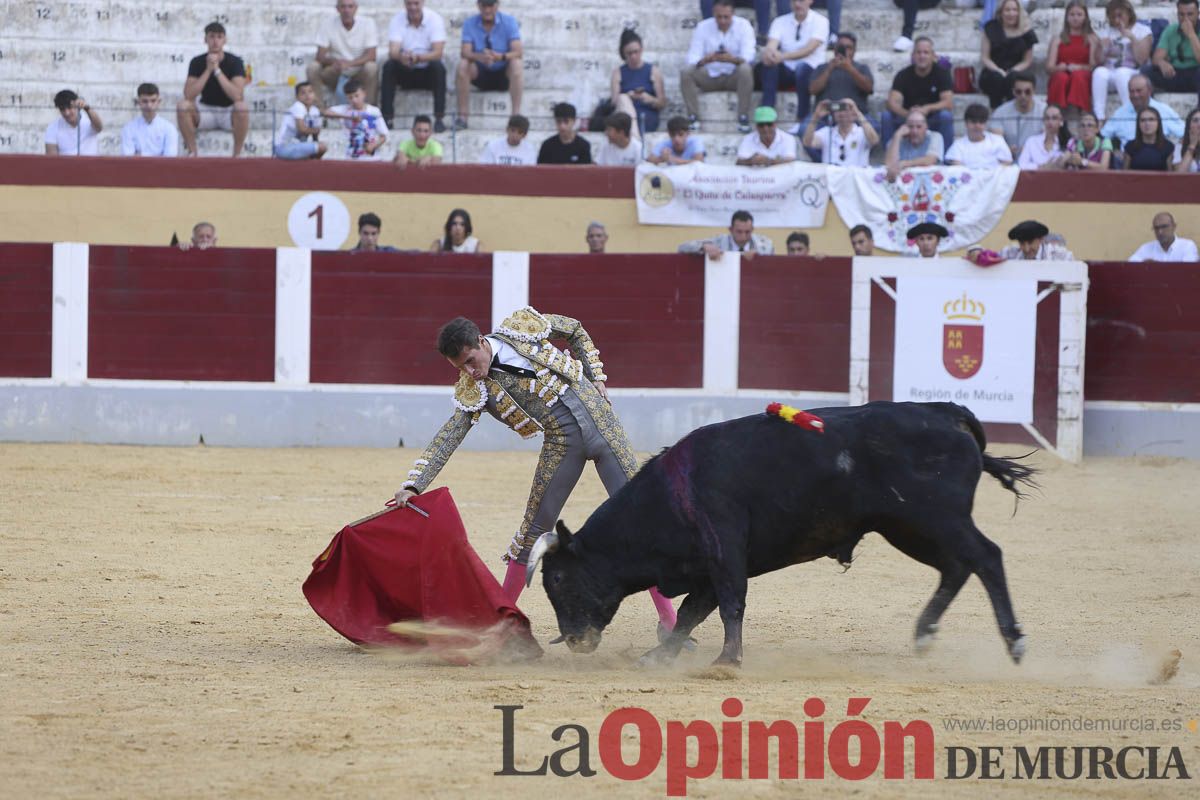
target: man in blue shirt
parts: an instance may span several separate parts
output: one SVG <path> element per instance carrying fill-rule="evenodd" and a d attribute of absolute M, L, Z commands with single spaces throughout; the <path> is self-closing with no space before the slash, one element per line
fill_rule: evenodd
<path fill-rule="evenodd" d="M 472 84 L 481 91 L 509 91 L 511 100 L 511 114 L 519 114 L 523 89 L 523 50 L 519 25 L 515 17 L 498 12 L 498 0 L 477 0 L 478 14 L 467 19 L 463 24 L 461 54 L 456 75 L 456 87 L 458 114 L 455 124 L 456 129 L 467 129 L 469 93 Z"/>

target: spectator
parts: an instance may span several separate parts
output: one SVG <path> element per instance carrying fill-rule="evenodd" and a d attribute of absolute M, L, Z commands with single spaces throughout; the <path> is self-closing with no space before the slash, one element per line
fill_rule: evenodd
<path fill-rule="evenodd" d="M 468 128 L 468 112 L 469 92 L 471 84 L 482 92 L 506 91 L 510 93 L 511 113 L 519 115 L 523 91 L 523 47 L 518 21 L 513 17 L 498 11 L 498 0 L 476 0 L 479 14 L 469 17 L 463 24 L 461 57 L 456 72 L 456 87 L 458 114 L 455 123 L 456 130 Z"/>
<path fill-rule="evenodd" d="M 1083 0 L 1069 0 L 1064 14 L 1062 31 L 1059 36 L 1050 40 L 1046 68 L 1049 75 L 1048 102 L 1066 109 L 1088 110 L 1092 108 L 1091 88 L 1092 78 L 1092 69 L 1099 61 L 1101 45 L 1099 39 L 1094 32 Z"/>
<path fill-rule="evenodd" d="M 1200 0 L 1178 0 L 1176 5 L 1178 21 L 1164 30 L 1154 51 L 1149 76 L 1154 86 L 1170 92 L 1195 92 L 1200 98 L 1200 37 L 1197 27 L 1200 22 Z"/>
<path fill-rule="evenodd" d="M 1200 172 L 1200 108 L 1196 108 L 1188 116 L 1184 136 L 1176 147 L 1173 159 L 1174 171 L 1182 173 L 1195 173 Z"/>
<path fill-rule="evenodd" d="M 760 76 L 762 87 L 762 106 L 775 107 L 778 88 L 795 88 L 797 97 L 797 119 L 802 125 L 810 113 L 810 78 L 814 71 L 825 62 L 825 48 L 829 35 L 829 22 L 824 16 L 811 11 L 812 0 L 791 0 L 792 13 L 781 15 L 772 22 L 767 37 L 767 43 L 756 68 Z"/>
<path fill-rule="evenodd" d="M 850 229 L 849 236 L 853 251 L 855 256 L 873 256 L 874 247 L 873 240 L 873 234 L 870 228 L 864 224 L 859 224 Z"/>
<path fill-rule="evenodd" d="M 913 109 L 909 114 L 905 124 L 900 127 L 888 147 L 886 158 L 887 179 L 894 182 L 903 170 L 915 167 L 933 166 L 942 162 L 944 154 L 942 137 L 936 131 L 929 131 L 925 116 L 921 111 Z"/>
<path fill-rule="evenodd" d="M 762 0 L 731 0 L 734 6 L 745 8 L 754 8 L 755 14 L 757 31 L 760 38 L 764 36 L 776 14 L 782 15 L 788 12 L 789 0 Z M 712 17 L 714 12 L 714 0 L 700 0 L 700 8 L 702 19 L 706 20 Z M 777 10 L 773 14 L 772 7 L 773 3 Z"/>
<path fill-rule="evenodd" d="M 604 133 L 607 140 L 598 148 L 595 163 L 602 166 L 635 166 L 642 158 L 642 142 L 631 137 L 633 121 L 629 114 L 624 112 L 616 112 L 606 117 Z"/>
<path fill-rule="evenodd" d="M 1078 125 L 1079 134 L 1068 142 L 1064 167 L 1068 169 L 1097 170 L 1108 170 L 1111 166 L 1113 146 L 1109 139 L 1099 135 L 1099 121 L 1092 112 L 1085 112 L 1081 115 Z"/>
<path fill-rule="evenodd" d="M 1152 45 L 1152 30 L 1146 25 L 1138 21 L 1130 0 L 1109 0 L 1106 9 L 1107 27 L 1100 35 L 1101 50 L 1099 62 L 1092 72 L 1092 92 L 1093 110 L 1097 120 L 1105 120 L 1108 90 L 1113 89 L 1119 94 L 1121 106 L 1129 103 L 1128 82 L 1150 58 Z"/>
<path fill-rule="evenodd" d="M 1028 220 L 1020 223 L 1009 230 L 1008 238 L 1017 242 L 1017 245 L 1008 245 L 981 264 L 980 256 L 986 252 L 982 247 L 976 246 L 969 247 L 966 257 L 970 262 L 989 267 L 1001 260 L 1075 261 L 1073 253 L 1062 244 L 1049 238 L 1049 230 L 1044 224 L 1035 220 Z"/>
<path fill-rule="evenodd" d="M 407 91 L 417 89 L 431 91 L 433 96 L 434 133 L 441 133 L 445 131 L 446 71 L 443 59 L 446 40 L 446 29 L 443 17 L 435 11 L 424 9 L 424 0 L 404 0 L 405 11 L 394 15 L 388 29 L 388 59 L 382 69 L 381 107 L 387 126 L 393 127 L 395 94 L 397 88 Z"/>
<path fill-rule="evenodd" d="M 792 256 L 808 256 L 810 253 L 810 240 L 809 235 L 803 232 L 795 231 L 788 235 L 786 242 L 787 255 Z"/>
<path fill-rule="evenodd" d="M 1170 106 L 1153 99 L 1153 90 L 1149 78 L 1141 74 L 1131 77 L 1128 84 L 1129 103 L 1123 105 L 1108 118 L 1102 128 L 1102 134 L 1114 140 L 1114 148 L 1135 139 L 1139 113 L 1148 107 L 1156 109 L 1161 117 L 1166 135 L 1174 139 L 1182 137 L 1184 130 L 1183 122 Z"/>
<path fill-rule="evenodd" d="M 1165 137 L 1161 116 L 1156 109 L 1149 107 L 1138 113 L 1138 135 L 1134 140 L 1127 143 L 1124 149 L 1126 159 L 1125 168 L 1130 170 L 1149 171 L 1171 171 L 1170 163 L 1174 152 L 1174 145 Z"/>
<path fill-rule="evenodd" d="M 691 135 L 689 122 L 685 117 L 677 116 L 668 120 L 668 137 L 658 143 L 653 152 L 645 158 L 648 163 L 672 165 L 685 164 L 695 161 L 704 161 L 706 156 L 704 144 L 700 137 Z"/>
<path fill-rule="evenodd" d="M 249 111 L 244 99 L 244 88 L 247 81 L 243 61 L 236 55 L 225 52 L 226 30 L 220 22 L 211 22 L 204 29 L 207 52 L 192 59 L 189 66 L 182 97 L 177 106 L 177 121 L 187 155 L 197 157 L 196 133 L 201 130 L 220 129 L 231 131 L 233 136 L 233 158 L 240 155 L 249 127 Z"/>
<path fill-rule="evenodd" d="M 1011 97 L 1010 76 L 1016 73 L 1023 73 L 1031 67 L 1034 59 L 1033 47 L 1038 40 L 1029 17 L 1019 0 L 1002 0 L 997 17 L 984 24 L 981 42 L 981 55 L 982 69 L 979 79 L 979 88 L 988 96 L 991 108 L 996 109 Z"/>
<path fill-rule="evenodd" d="M 339 101 L 343 92 L 337 90 L 347 81 L 355 77 L 370 99 L 375 99 L 378 83 L 377 49 L 379 34 L 375 20 L 367 14 L 360 20 L 355 17 L 359 6 L 356 0 L 337 0 L 336 6 L 337 14 L 323 19 L 317 35 L 317 52 L 314 60 L 307 65 L 307 80 L 316 87 L 321 106 L 331 105 L 330 94 Z"/>
<path fill-rule="evenodd" d="M 964 119 L 967 136 L 956 140 L 945 154 L 946 164 L 965 166 L 974 169 L 994 169 L 1000 166 L 1012 164 L 1013 157 L 1003 137 L 987 130 L 989 115 L 988 108 L 981 104 L 972 104 L 965 110 Z"/>
<path fill-rule="evenodd" d="M 589 254 L 604 254 L 606 251 L 606 244 L 608 240 L 608 235 L 605 226 L 601 223 L 594 221 L 588 224 L 586 232 L 586 240 Z"/>
<path fill-rule="evenodd" d="M 1152 261 L 1169 262 L 1193 262 L 1200 261 L 1200 254 L 1194 241 L 1176 236 L 1176 223 L 1173 215 L 1167 212 L 1160 212 L 1154 216 L 1152 223 L 1155 239 L 1140 246 L 1128 259 L 1132 262 Z"/>
<path fill-rule="evenodd" d="M 715 259 L 720 257 L 722 252 L 740 252 L 748 259 L 752 259 L 755 254 L 774 255 L 774 243 L 765 236 L 754 233 L 753 217 L 748 211 L 739 210 L 734 212 L 728 232 L 709 239 L 692 240 L 679 245 L 678 252 L 687 254 L 702 253 L 709 258 Z"/>
<path fill-rule="evenodd" d="M 342 120 L 342 125 L 349 133 L 347 145 L 347 157 L 352 160 L 381 160 L 380 149 L 386 141 L 389 131 L 383 120 L 380 110 L 375 106 L 367 104 L 365 92 L 356 79 L 352 79 L 343 86 L 348 101 L 347 104 L 331 106 L 322 113 L 325 117 Z"/>
<path fill-rule="evenodd" d="M 749 116 L 753 87 L 752 65 L 755 58 L 755 36 L 750 23 L 733 14 L 733 0 L 714 0 L 713 17 L 700 22 L 694 30 L 686 57 L 686 63 L 680 74 L 680 83 L 692 130 L 699 130 L 699 91 L 737 91 L 738 131 L 744 133 L 750 132 Z"/>
<path fill-rule="evenodd" d="M 506 128 L 506 136 L 493 139 L 485 147 L 479 163 L 513 166 L 534 166 L 537 162 L 537 154 L 531 143 L 525 141 L 529 128 L 529 119 L 518 114 L 510 116 Z"/>
<path fill-rule="evenodd" d="M 444 151 L 442 144 L 432 138 L 433 130 L 433 122 L 428 115 L 417 115 L 414 119 L 412 130 L 412 139 L 405 140 L 397 149 L 394 164 L 402 170 L 411 164 L 421 168 L 442 163 Z"/>
<path fill-rule="evenodd" d="M 1024 170 L 1049 169 L 1059 169 L 1063 167 L 1066 159 L 1066 149 L 1069 139 L 1069 132 L 1065 126 L 1062 107 L 1052 104 L 1048 104 L 1043 114 L 1043 136 L 1030 136 L 1025 142 L 1018 160 L 1018 166 Z"/>
<path fill-rule="evenodd" d="M 833 59 L 819 67 L 810 79 L 809 89 L 819 102 L 823 100 L 835 101 L 847 99 L 853 100 L 857 108 L 866 114 L 870 97 L 874 90 L 873 75 L 868 65 L 854 60 L 857 47 L 857 38 L 851 31 L 838 33 Z"/>
<path fill-rule="evenodd" d="M 754 120 L 756 131 L 748 134 L 744 137 L 737 150 L 736 164 L 741 166 L 766 167 L 796 161 L 796 138 L 788 134 L 781 134 L 777 129 L 777 112 L 773 107 L 764 105 L 754 111 Z"/>
<path fill-rule="evenodd" d="M 949 71 L 936 63 L 933 42 L 927 37 L 919 37 L 913 47 L 912 64 L 896 74 L 889 93 L 882 121 L 884 143 L 890 142 L 896 129 L 912 110 L 920 111 L 925 118 L 928 126 L 938 132 L 947 148 L 953 143 L 953 82 Z"/>
<path fill-rule="evenodd" d="M 200 250 L 204 250 L 217 247 L 217 236 L 215 226 L 211 223 L 202 221 L 194 224 L 190 241 L 179 241 L 177 246 L 182 251 L 187 251 L 193 248 Z"/>
<path fill-rule="evenodd" d="M 145 156 L 176 157 L 178 153 L 178 132 L 175 127 L 157 114 L 161 99 L 158 87 L 151 83 L 142 83 L 137 88 L 136 102 L 141 114 L 133 118 L 121 130 L 121 155 L 126 156 Z"/>
<path fill-rule="evenodd" d="M 103 124 L 97 112 L 93 111 L 89 105 L 73 91 L 65 89 L 55 95 L 54 102 L 60 116 L 47 127 L 44 139 L 46 155 L 98 155 L 98 142 L 97 135 L 103 128 Z"/>
<path fill-rule="evenodd" d="M 815 113 L 808 121 L 803 136 L 803 144 L 807 149 L 819 148 L 821 163 L 840 166 L 869 167 L 869 154 L 872 147 L 879 142 L 879 136 L 852 98 L 836 101 L 823 100 L 819 102 Z M 815 130 L 817 119 L 833 114 L 835 125 Z"/>
<path fill-rule="evenodd" d="M 939 224 L 930 222 L 924 222 L 909 228 L 906 234 L 908 241 L 914 242 L 918 250 L 917 256 L 921 258 L 938 258 L 938 250 L 941 240 L 949 236 L 948 230 Z"/>
<path fill-rule="evenodd" d="M 893 43 L 893 49 L 897 52 L 905 52 L 914 49 L 913 33 L 914 33 L 918 10 L 935 8 L 941 0 L 894 0 L 895 6 L 903 10 L 903 19 L 901 36 Z"/>
<path fill-rule="evenodd" d="M 430 249 L 434 252 L 475 253 L 481 252 L 481 243 L 472 235 L 473 229 L 469 213 L 463 209 L 454 209 L 450 213 L 444 227 L 444 235 L 442 239 L 433 241 Z"/>
<path fill-rule="evenodd" d="M 308 81 L 297 83 L 295 90 L 296 101 L 283 116 L 274 141 L 274 155 L 278 158 L 288 160 L 298 160 L 323 157 L 326 152 L 326 146 L 318 141 L 322 122 L 321 113 L 317 105 L 315 88 Z"/>
<path fill-rule="evenodd" d="M 359 240 L 350 252 L 360 253 L 365 252 L 399 252 L 396 247 L 379 245 L 378 241 L 382 224 L 380 218 L 372 212 L 366 212 L 358 217 L 358 228 Z"/>
<path fill-rule="evenodd" d="M 568 103 L 559 103 L 554 106 L 553 111 L 557 134 L 544 140 L 540 148 L 537 161 L 538 164 L 567 164 L 584 165 L 592 163 L 590 143 L 576 133 L 576 108 Z"/>
<path fill-rule="evenodd" d="M 662 73 L 658 66 L 643 61 L 644 49 L 642 38 L 633 30 L 628 28 L 622 31 L 619 46 L 619 54 L 624 63 L 613 70 L 610 80 L 611 88 L 611 101 L 615 110 L 629 114 L 633 121 L 631 135 L 635 138 L 658 129 L 660 112 L 667 104 Z"/>
<path fill-rule="evenodd" d="M 1013 99 L 997 108 L 992 116 L 993 126 L 992 131 L 1002 134 L 1014 158 L 1019 154 L 1026 140 L 1042 128 L 1042 119 L 1046 106 L 1043 100 L 1034 95 L 1035 85 L 1033 76 L 1028 73 L 1017 73 L 1011 76 Z"/>

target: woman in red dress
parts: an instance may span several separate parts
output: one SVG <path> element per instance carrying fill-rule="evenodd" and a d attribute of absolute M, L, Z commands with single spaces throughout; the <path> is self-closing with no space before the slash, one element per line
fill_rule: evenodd
<path fill-rule="evenodd" d="M 1098 36 L 1094 32 L 1083 0 L 1070 0 L 1065 9 L 1062 33 L 1050 41 L 1046 67 L 1050 76 L 1047 99 L 1049 103 L 1081 111 L 1091 109 L 1091 71 L 1099 62 L 1101 45 Z"/>

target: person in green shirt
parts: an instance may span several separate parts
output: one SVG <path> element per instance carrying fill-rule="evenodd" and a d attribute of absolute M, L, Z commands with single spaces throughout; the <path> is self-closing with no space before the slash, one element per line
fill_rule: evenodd
<path fill-rule="evenodd" d="M 427 115 L 419 115 L 415 117 L 412 129 L 412 139 L 406 140 L 398 147 L 394 163 L 397 168 L 404 169 L 410 164 L 423 168 L 429 165 L 442 163 L 443 157 L 443 146 L 437 141 L 432 139 L 433 125 L 431 118 Z"/>
<path fill-rule="evenodd" d="M 1200 15 L 1200 0 L 1178 0 L 1177 5 L 1178 22 L 1167 27 L 1163 32 L 1154 51 L 1149 76 L 1154 86 L 1170 92 L 1196 92 L 1200 97 L 1200 35 L 1198 31 L 1198 19 Z"/>

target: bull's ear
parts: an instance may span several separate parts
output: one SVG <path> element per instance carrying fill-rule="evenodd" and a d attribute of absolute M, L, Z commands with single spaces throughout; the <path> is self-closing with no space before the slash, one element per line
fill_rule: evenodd
<path fill-rule="evenodd" d="M 563 521 L 559 519 L 556 524 L 556 530 L 558 534 L 561 547 L 566 548 L 570 546 L 573 534 L 567 527 Z"/>

